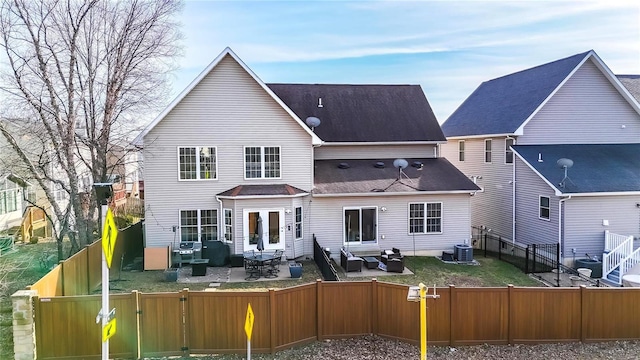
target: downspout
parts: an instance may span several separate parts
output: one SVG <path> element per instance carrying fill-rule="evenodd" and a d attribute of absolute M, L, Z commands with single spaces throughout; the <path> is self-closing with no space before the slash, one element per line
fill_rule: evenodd
<path fill-rule="evenodd" d="M 516 238 L 516 156 L 514 156 L 512 167 L 512 179 L 511 183 L 512 187 L 512 242 L 515 246 Z"/>
<path fill-rule="evenodd" d="M 220 207 L 220 209 L 218 213 L 219 235 L 218 233 L 219 239 L 224 239 L 224 232 L 226 228 L 225 224 L 224 223 L 224 212 L 223 203 L 221 199 L 216 194 L 215 198 L 218 203 L 219 203 Z M 222 226 L 219 225 L 221 224 Z"/>
<path fill-rule="evenodd" d="M 563 230 L 562 221 L 562 205 L 564 201 L 570 200 L 572 196 L 570 195 L 567 197 L 561 198 L 559 201 L 559 212 L 558 216 L 559 220 L 558 225 L 558 241 L 560 249 L 561 253 L 562 251 L 562 234 L 563 236 L 562 228 Z"/>

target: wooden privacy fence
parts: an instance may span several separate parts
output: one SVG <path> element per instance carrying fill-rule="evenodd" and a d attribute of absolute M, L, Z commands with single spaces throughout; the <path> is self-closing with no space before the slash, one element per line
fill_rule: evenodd
<path fill-rule="evenodd" d="M 244 325 L 247 306 L 250 302 L 255 316 L 251 349 L 257 353 L 273 352 L 318 340 L 373 334 L 415 344 L 419 343 L 419 303 L 407 302 L 407 286 L 380 282 L 319 282 L 285 289 L 252 292 L 196 291 L 185 290 L 175 293 L 137 293 L 112 295 L 118 323 L 118 331 L 110 345 L 113 356 L 142 357 L 218 353 L 246 353 Z M 451 286 L 437 289 L 440 299 L 427 299 L 429 345 L 449 345 L 498 344 L 626 340 L 640 340 L 640 288 L 529 288 L 512 286 L 501 288 L 458 288 Z M 100 305 L 99 295 L 89 296 L 40 298 L 35 299 L 37 353 L 39 359 L 82 358 L 98 358 L 100 354 L 100 326 L 94 322 Z"/>
<path fill-rule="evenodd" d="M 39 296 L 43 297 L 88 295 L 101 286 L 101 266 L 102 252 L 101 241 L 97 240 L 69 258 L 62 261 L 47 274 L 27 289 L 37 290 Z M 119 271 L 124 253 L 130 257 L 137 252 L 142 252 L 142 223 L 140 222 L 119 231 L 110 272 Z"/>

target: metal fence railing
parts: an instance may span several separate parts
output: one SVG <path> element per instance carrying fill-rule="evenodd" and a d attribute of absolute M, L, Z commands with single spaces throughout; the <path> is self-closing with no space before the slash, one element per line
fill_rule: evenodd
<path fill-rule="evenodd" d="M 507 262 L 522 270 L 525 273 L 530 273 L 549 272 L 554 269 L 557 269 L 560 262 L 560 257 L 559 244 L 537 244 L 521 245 L 492 234 L 477 228 L 473 229 L 474 238 L 473 242 L 477 249 L 480 249 L 480 253 L 486 257 L 497 257 L 499 260 Z"/>
<path fill-rule="evenodd" d="M 329 281 L 340 281 L 336 270 L 332 263 L 327 254 L 318 243 L 315 234 L 313 235 L 314 245 L 314 260 L 321 272 L 324 280 Z"/>

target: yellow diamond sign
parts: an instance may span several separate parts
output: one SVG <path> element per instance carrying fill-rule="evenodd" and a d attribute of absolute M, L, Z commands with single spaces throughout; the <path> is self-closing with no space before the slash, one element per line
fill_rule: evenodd
<path fill-rule="evenodd" d="M 254 314 L 251 306 L 249 302 L 246 315 L 246 319 L 244 327 L 248 340 L 251 340 L 252 332 L 254 321 Z"/>
<path fill-rule="evenodd" d="M 113 216 L 111 209 L 108 209 L 105 219 L 104 225 L 102 233 L 102 247 L 104 252 L 107 265 L 110 269 L 116 242 L 117 236 L 117 228 Z"/>
<path fill-rule="evenodd" d="M 111 338 L 116 332 L 116 320 L 117 319 L 113 318 L 103 327 L 102 336 L 102 341 L 105 342 Z"/>

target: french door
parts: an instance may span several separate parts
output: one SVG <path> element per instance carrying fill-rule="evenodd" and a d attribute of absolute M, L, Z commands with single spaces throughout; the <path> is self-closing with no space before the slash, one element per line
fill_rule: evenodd
<path fill-rule="evenodd" d="M 257 250 L 259 241 L 261 238 L 265 250 L 285 249 L 284 209 L 245 209 L 243 212 L 243 227 L 244 251 L 253 250 Z"/>

